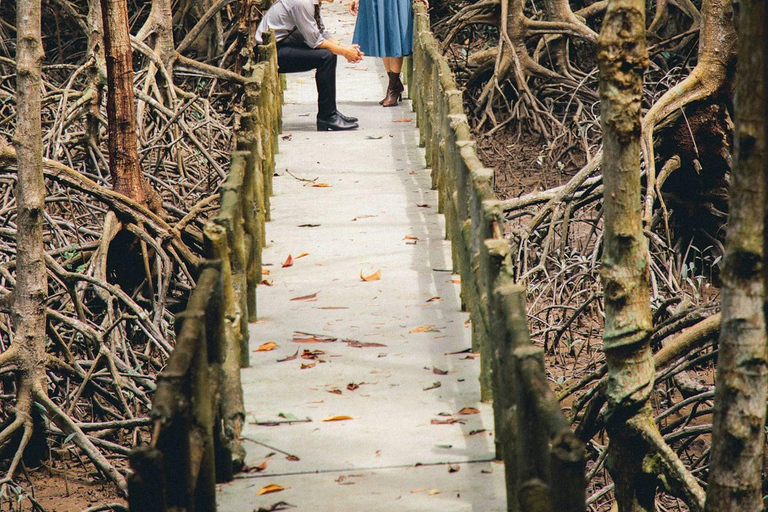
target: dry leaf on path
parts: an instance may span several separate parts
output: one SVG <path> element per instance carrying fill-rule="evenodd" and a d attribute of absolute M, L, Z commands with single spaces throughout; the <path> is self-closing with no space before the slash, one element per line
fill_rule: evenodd
<path fill-rule="evenodd" d="M 262 280 L 260 284 L 268 286 L 273 286 L 273 281 L 269 281 L 265 279 L 263 280 Z"/>
<path fill-rule="evenodd" d="M 432 370 L 434 374 L 439 375 L 447 375 L 449 372 L 447 370 L 443 370 L 436 367 L 433 367 Z"/>
<path fill-rule="evenodd" d="M 423 388 L 423 391 L 428 391 L 434 389 L 440 388 L 441 386 L 441 382 L 439 381 L 435 381 L 431 386 Z"/>
<path fill-rule="evenodd" d="M 410 235 L 406 235 L 404 238 L 404 240 L 419 240 L 419 238 L 415 236 Z"/>
<path fill-rule="evenodd" d="M 361 348 L 382 347 L 387 347 L 387 345 L 379 343 L 373 342 L 362 342 L 355 340 L 342 340 L 342 342 L 347 343 L 348 346 L 354 348 Z"/>
<path fill-rule="evenodd" d="M 296 508 L 296 506 L 288 503 L 284 501 L 279 502 L 275 503 L 268 508 L 261 507 L 253 512 L 276 512 L 284 510 L 291 508 Z"/>
<path fill-rule="evenodd" d="M 267 269 L 262 268 L 262 275 L 270 275 L 270 271 L 271 270 Z"/>
<path fill-rule="evenodd" d="M 346 415 L 334 415 L 336 416 L 331 416 L 326 418 L 321 421 L 325 422 L 329 422 L 340 421 L 350 420 L 354 419 L 350 416 Z"/>
<path fill-rule="evenodd" d="M 287 258 L 283 264 L 282 263 L 282 268 L 286 268 L 292 266 L 293 264 L 293 259 L 291 255 L 289 254 Z"/>
<path fill-rule="evenodd" d="M 325 188 L 332 187 L 332 185 L 327 183 L 316 183 L 312 185 L 312 186 L 316 188 Z"/>
<path fill-rule="evenodd" d="M 313 363 L 301 364 L 300 370 L 308 369 L 312 368 L 316 366 L 316 362 L 311 362 Z"/>
<path fill-rule="evenodd" d="M 394 121 L 395 122 L 400 123 L 404 123 L 413 121 L 413 119 L 411 118 L 402 118 Z"/>
<path fill-rule="evenodd" d="M 298 259 L 305 257 L 309 255 L 310 254 L 305 252 L 303 253 L 302 253 L 295 258 Z"/>
<path fill-rule="evenodd" d="M 298 297 L 291 298 L 290 301 L 301 301 L 314 299 L 318 296 L 319 291 L 312 294 Z"/>
<path fill-rule="evenodd" d="M 298 348 L 297 351 L 291 356 L 285 357 L 287 358 L 277 360 L 278 363 L 288 361 L 295 360 L 297 357 L 299 352 Z"/>
<path fill-rule="evenodd" d="M 298 343 L 323 343 L 334 342 L 338 340 L 337 338 L 318 334 L 307 333 L 298 331 L 295 331 L 293 336 L 292 341 Z"/>
<path fill-rule="evenodd" d="M 279 485 L 275 484 L 270 484 L 260 489 L 257 493 L 257 495 L 263 495 L 271 493 L 278 492 L 285 490 L 285 488 Z"/>
<path fill-rule="evenodd" d="M 315 360 L 319 358 L 320 356 L 325 355 L 325 352 L 321 350 L 309 350 L 305 349 L 302 353 L 301 357 L 302 359 Z"/>
<path fill-rule="evenodd" d="M 329 393 L 338 395 L 342 395 L 342 391 L 339 389 L 333 389 L 326 391 Z"/>
<path fill-rule="evenodd" d="M 350 391 L 354 391 L 358 389 L 359 389 L 360 385 L 365 383 L 356 384 L 358 383 L 350 383 L 345 387 Z"/>
<path fill-rule="evenodd" d="M 258 347 L 255 351 L 269 351 L 273 350 L 279 346 L 275 343 L 271 341 L 263 344 Z"/>
<path fill-rule="evenodd" d="M 454 473 L 459 471 L 460 470 L 460 466 L 456 465 L 451 465 L 449 464 L 448 468 L 448 472 L 450 473 Z"/>
<path fill-rule="evenodd" d="M 457 414 L 467 415 L 478 414 L 481 412 L 477 409 L 472 407 L 466 407 L 457 412 Z"/>
<path fill-rule="evenodd" d="M 426 325 L 415 328 L 408 332 L 413 333 L 432 332 L 434 331 L 432 331 L 435 326 L 434 324 L 428 324 L 430 325 Z"/>
<path fill-rule="evenodd" d="M 430 423 L 430 424 L 435 425 L 444 425 L 459 424 L 463 424 L 467 423 L 463 420 L 455 418 L 449 418 L 444 420 L 436 419 L 432 419 Z"/>
<path fill-rule="evenodd" d="M 372 281 L 377 281 L 381 279 L 381 273 L 380 269 L 374 273 L 365 277 L 363 274 L 361 270 L 360 276 L 362 280 L 367 282 Z"/>
<path fill-rule="evenodd" d="M 434 296 L 432 297 L 425 302 L 429 303 L 439 301 L 441 300 L 441 297 L 439 296 Z"/>
<path fill-rule="evenodd" d="M 429 496 L 440 494 L 440 491 L 437 489 L 433 489 L 428 492 L 428 495 L 431 495 Z"/>

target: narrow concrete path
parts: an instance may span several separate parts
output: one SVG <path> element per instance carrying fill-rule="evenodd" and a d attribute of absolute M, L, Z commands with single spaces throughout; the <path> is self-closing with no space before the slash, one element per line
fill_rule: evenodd
<path fill-rule="evenodd" d="M 467 511 L 490 512 L 506 510 L 502 466 L 493 462 L 492 408 L 479 402 L 478 359 L 464 351 L 471 345 L 466 313 L 461 313 L 456 277 L 451 274 L 450 248 L 424 159 L 408 100 L 395 109 L 378 106 L 386 85 L 381 60 L 369 58 L 354 66 L 340 60 L 338 72 L 339 110 L 360 118 L 361 129 L 349 132 L 317 132 L 315 128 L 316 96 L 313 73 L 289 75 L 281 139 L 264 260 L 269 284 L 258 287 L 258 323 L 251 326 L 251 367 L 242 371 L 248 424 L 243 432 L 250 470 L 220 488 L 219 509 L 225 512 L 269 510 L 280 501 L 293 505 L 301 512 Z M 349 43 L 355 20 L 337 3 L 322 7 L 330 32 Z M 285 490 L 258 496 L 259 491 L 272 484 Z M 270 341 L 278 346 L 270 351 L 256 351 Z M 282 267 L 290 254 L 294 265 Z M 360 279 L 378 273 L 379 280 Z"/>

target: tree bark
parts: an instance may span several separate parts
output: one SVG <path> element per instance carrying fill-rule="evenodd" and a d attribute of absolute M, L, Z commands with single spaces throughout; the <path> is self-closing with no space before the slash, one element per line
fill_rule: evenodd
<path fill-rule="evenodd" d="M 598 40 L 598 63 L 600 75 L 601 121 L 603 132 L 603 176 L 605 187 L 605 233 L 601 275 L 604 289 L 605 321 L 603 344 L 608 370 L 607 392 L 607 427 L 611 441 L 608 465 L 615 484 L 619 512 L 655 511 L 655 476 L 645 472 L 643 462 L 651 447 L 639 432 L 654 426 L 649 401 L 654 379 L 654 367 L 649 341 L 652 325 L 650 303 L 647 242 L 642 232 L 640 184 L 640 155 L 642 75 L 649 62 L 645 39 L 645 3 L 641 0 L 610 0 Z"/>
<path fill-rule="evenodd" d="M 127 6 L 126 0 L 100 0 L 104 22 L 105 46 L 107 66 L 107 110 L 109 129 L 108 144 L 110 160 L 110 171 L 114 190 L 148 207 L 156 213 L 162 210 L 162 201 L 158 193 L 151 188 L 142 174 L 139 166 L 137 153 L 136 114 L 133 85 L 133 69 Z"/>
<path fill-rule="evenodd" d="M 764 309 L 765 291 L 764 268 L 765 220 L 755 212 L 765 211 L 766 147 L 766 88 L 764 80 L 766 64 L 763 42 L 767 35 L 765 30 L 766 0 L 741 0 L 734 4 L 739 37 L 735 106 L 735 152 L 731 177 L 728 227 L 724 261 L 722 296 L 722 327 L 720 337 L 712 441 L 712 455 L 706 505 L 706 510 L 713 512 L 755 512 L 763 510 L 761 479 L 764 450 L 764 433 L 768 379 L 765 313 Z"/>
<path fill-rule="evenodd" d="M 45 185 L 43 173 L 41 110 L 41 72 L 44 53 L 41 38 L 41 0 L 22 0 L 17 3 L 17 123 L 15 139 L 18 173 L 15 193 L 18 214 L 16 284 L 13 294 L 12 317 L 18 381 L 16 412 L 17 420 L 24 421 L 24 433 L 21 444 L 11 468 L 11 474 L 32 433 L 31 408 L 35 395 L 46 392 L 45 346 L 47 275 L 44 257 L 43 228 L 45 201 Z"/>

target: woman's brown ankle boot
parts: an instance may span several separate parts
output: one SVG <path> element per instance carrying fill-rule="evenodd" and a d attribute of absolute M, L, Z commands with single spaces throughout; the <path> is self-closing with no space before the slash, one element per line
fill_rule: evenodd
<path fill-rule="evenodd" d="M 382 106 L 387 107 L 396 106 L 402 98 L 402 92 L 404 91 L 404 87 L 400 79 L 400 73 L 391 72 L 388 72 L 389 82 L 385 98 L 381 101 Z"/>

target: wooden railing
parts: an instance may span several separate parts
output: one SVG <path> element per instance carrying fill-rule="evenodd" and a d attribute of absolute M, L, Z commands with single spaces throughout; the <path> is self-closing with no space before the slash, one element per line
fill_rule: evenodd
<path fill-rule="evenodd" d="M 264 223 L 269 217 L 269 201 L 278 135 L 281 125 L 282 90 L 277 71 L 275 43 L 271 38 L 269 44 L 259 47 L 258 64 L 249 64 L 243 71 L 250 77 L 244 88 L 244 110 L 236 135 L 236 151 L 232 152 L 229 175 L 220 188 L 220 212 L 205 225 L 206 258 L 185 311 L 177 316 L 178 333 L 176 346 L 158 380 L 151 413 L 154 427 L 150 444 L 134 449 L 129 456 L 133 473 L 129 480 L 129 506 L 133 512 L 216 511 L 215 482 L 232 480 L 233 472 L 242 466 L 245 453 L 240 444 L 240 435 L 245 417 L 239 368 L 249 365 L 248 322 L 256 319 L 256 285 L 261 279 L 261 254 L 265 239 Z"/>
<path fill-rule="evenodd" d="M 525 287 L 514 283 L 509 245 L 503 236 L 503 211 L 493 189 L 494 172 L 480 163 L 463 106 L 462 93 L 456 85 L 455 78 L 430 29 L 429 18 L 422 3 L 417 0 L 414 4 L 415 24 L 413 56 L 406 65 L 406 76 L 428 164 L 432 170 L 432 185 L 438 190 L 439 211 L 445 215 L 447 236 L 451 240 L 454 270 L 460 274 L 462 304 L 470 312 L 473 348 L 481 353 L 481 398 L 489 402 L 493 397 L 497 456 L 505 461 L 508 511 L 585 511 L 585 448 L 571 430 L 550 388 L 545 374 L 543 349 L 531 343 L 527 323 Z"/>

